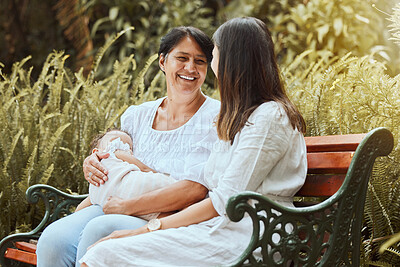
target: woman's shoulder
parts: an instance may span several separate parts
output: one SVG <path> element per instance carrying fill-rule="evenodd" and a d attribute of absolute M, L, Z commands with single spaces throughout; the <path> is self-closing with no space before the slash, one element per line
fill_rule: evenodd
<path fill-rule="evenodd" d="M 204 128 L 204 126 L 208 126 L 205 128 L 209 128 L 212 127 L 213 123 L 216 119 L 217 115 L 219 114 L 220 108 L 220 101 L 214 99 L 210 97 L 206 96 L 206 100 L 205 101 L 196 113 L 190 120 L 190 121 L 191 122 L 186 124 L 191 126 L 188 128 Z"/>
<path fill-rule="evenodd" d="M 121 128 L 126 131 L 131 132 L 130 129 L 135 123 L 137 121 L 142 121 L 143 123 L 143 119 L 149 119 L 151 118 L 155 108 L 160 105 L 161 101 L 165 98 L 161 98 L 156 100 L 152 101 L 145 102 L 141 104 L 137 105 L 132 105 L 125 110 L 121 117 Z"/>
<path fill-rule="evenodd" d="M 138 112 L 151 112 L 152 110 L 155 106 L 159 106 L 161 102 L 164 98 L 161 98 L 156 100 L 150 101 L 148 101 L 138 105 L 132 105 L 129 107 L 127 109 L 124 113 L 125 114 L 133 114 L 137 115 Z"/>
<path fill-rule="evenodd" d="M 206 100 L 201 108 L 200 112 L 203 114 L 206 114 L 214 118 L 219 112 L 220 110 L 221 105 L 220 101 L 212 98 L 208 96 L 206 96 Z"/>
<path fill-rule="evenodd" d="M 122 113 L 121 119 L 124 120 L 127 118 L 133 119 L 131 118 L 136 117 L 147 116 L 151 114 L 156 106 L 159 106 L 161 102 L 164 98 L 161 98 L 156 100 L 145 102 L 141 104 L 137 105 L 132 105 L 127 108 L 123 114 Z"/>
<path fill-rule="evenodd" d="M 218 109 L 219 111 L 221 104 L 221 102 L 220 101 L 208 96 L 206 96 L 206 102 L 211 108 Z"/>
<path fill-rule="evenodd" d="M 255 117 L 264 117 L 268 119 L 274 118 L 278 118 L 283 116 L 287 116 L 283 106 L 281 103 L 274 101 L 267 101 L 269 102 L 265 102 L 257 107 L 253 112 L 250 117 L 250 118 Z"/>
<path fill-rule="evenodd" d="M 288 116 L 282 104 L 278 102 L 274 101 L 270 101 L 262 104 L 255 109 L 248 119 L 248 123 L 245 125 L 251 128 L 256 128 L 261 131 L 265 131 L 267 129 L 271 127 L 275 127 L 279 125 L 284 128 L 292 129 L 292 127 Z"/>

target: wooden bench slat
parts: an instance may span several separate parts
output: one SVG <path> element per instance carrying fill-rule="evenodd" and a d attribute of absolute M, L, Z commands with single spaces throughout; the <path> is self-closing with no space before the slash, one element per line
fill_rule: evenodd
<path fill-rule="evenodd" d="M 6 252 L 5 253 L 5 258 L 6 258 L 19 261 L 22 262 L 34 265 L 36 265 L 37 259 L 36 254 L 34 253 L 24 251 L 17 249 L 11 248 L 7 248 Z"/>
<path fill-rule="evenodd" d="M 324 153 L 307 153 L 308 169 L 308 174 L 316 174 L 320 173 L 331 174 L 345 174 L 347 171 L 352 159 L 354 152 L 326 152 Z"/>
<path fill-rule="evenodd" d="M 25 251 L 35 253 L 36 251 L 37 246 L 34 244 L 26 242 L 16 242 L 15 245 L 17 248 Z"/>
<path fill-rule="evenodd" d="M 307 148 L 307 152 L 323 152 L 346 151 L 355 151 L 357 147 L 366 134 L 351 134 L 347 135 L 339 135 L 321 136 L 305 137 L 305 140 Z"/>
<path fill-rule="evenodd" d="M 307 197 L 328 197 L 336 193 L 344 181 L 345 175 L 308 175 L 306 182 L 300 190 L 296 194 L 296 196 Z"/>

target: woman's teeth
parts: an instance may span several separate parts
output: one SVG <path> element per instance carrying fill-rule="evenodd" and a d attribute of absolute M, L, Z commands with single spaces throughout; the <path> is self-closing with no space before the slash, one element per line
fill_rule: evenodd
<path fill-rule="evenodd" d="M 178 75 L 180 78 L 192 81 L 196 78 L 193 77 L 190 77 L 182 75 Z"/>

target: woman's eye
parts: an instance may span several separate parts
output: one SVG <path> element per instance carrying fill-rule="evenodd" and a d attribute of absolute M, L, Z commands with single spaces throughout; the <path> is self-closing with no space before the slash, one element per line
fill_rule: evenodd
<path fill-rule="evenodd" d="M 201 65 L 206 64 L 207 64 L 207 62 L 203 60 L 196 60 L 196 63 Z"/>
<path fill-rule="evenodd" d="M 177 57 L 178 60 L 182 61 L 186 61 L 186 57 Z"/>

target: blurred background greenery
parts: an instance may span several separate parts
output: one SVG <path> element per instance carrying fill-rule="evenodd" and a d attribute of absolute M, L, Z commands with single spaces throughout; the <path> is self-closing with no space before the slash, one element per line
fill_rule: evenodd
<path fill-rule="evenodd" d="M 395 136 L 395 148 L 390 156 L 377 162 L 371 179 L 365 210 L 365 225 L 363 232 L 362 260 L 364 266 L 400 266 L 400 246 L 395 242 L 382 253 L 377 252 L 382 243 L 400 231 L 400 147 L 399 143 L 400 115 L 400 5 L 398 0 L 195 0 L 149 0 L 145 1 L 115 0 L 1 0 L 0 5 L 0 125 L 0 207 L 2 211 L 0 221 L 0 238 L 15 232 L 26 231 L 38 224 L 44 209 L 28 206 L 23 194 L 29 186 L 38 183 L 46 183 L 68 192 L 80 194 L 87 192 L 88 186 L 82 175 L 82 163 L 88 152 L 88 144 L 93 135 L 111 126 L 119 126 L 119 117 L 128 106 L 157 98 L 165 94 L 164 77 L 155 62 L 160 39 L 170 28 L 182 25 L 190 25 L 203 29 L 210 37 L 217 27 L 229 18 L 240 16 L 255 16 L 266 22 L 272 33 L 276 51 L 288 92 L 305 117 L 308 128 L 307 135 L 318 135 L 360 133 L 382 126 L 389 128 Z M 213 75 L 210 70 L 203 91 L 210 96 L 218 98 Z"/>

